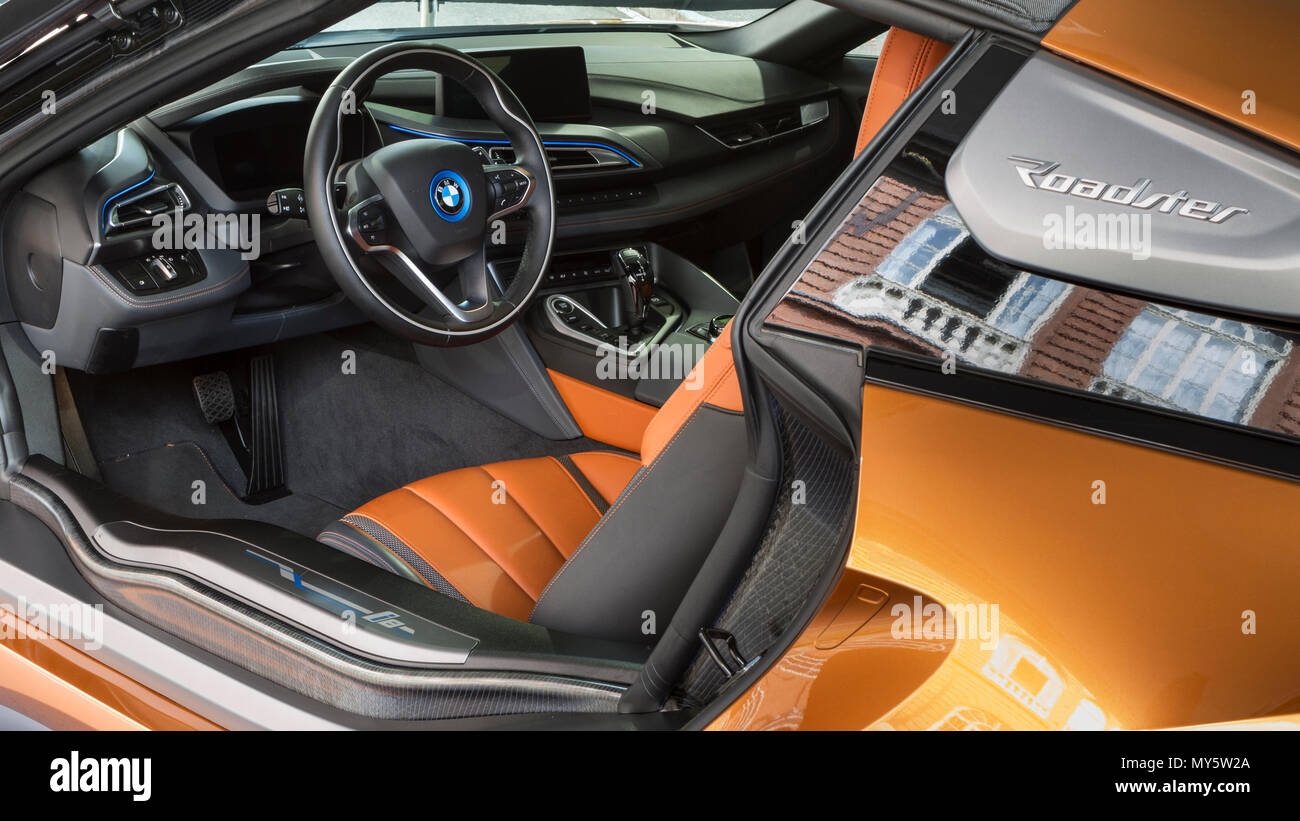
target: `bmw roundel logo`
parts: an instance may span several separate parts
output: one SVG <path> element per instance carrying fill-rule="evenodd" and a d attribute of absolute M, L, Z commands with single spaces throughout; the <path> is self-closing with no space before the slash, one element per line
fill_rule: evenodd
<path fill-rule="evenodd" d="M 445 220 L 455 222 L 463 218 L 469 212 L 471 196 L 466 180 L 454 171 L 444 170 L 435 175 L 431 183 L 430 198 L 436 213 Z"/>

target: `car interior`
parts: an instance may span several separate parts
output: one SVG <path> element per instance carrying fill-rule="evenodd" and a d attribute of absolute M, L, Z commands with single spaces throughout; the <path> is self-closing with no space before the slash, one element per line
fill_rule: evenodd
<path fill-rule="evenodd" d="M 63 529 L 83 534 L 70 548 L 98 592 L 115 605 L 287 688 L 353 714 L 412 720 L 498 713 L 607 711 L 642 669 L 695 584 L 714 584 L 702 568 L 724 530 L 749 546 L 768 522 L 771 497 L 746 491 L 753 447 L 728 327 L 759 274 L 841 172 L 945 55 L 948 45 L 807 0 L 795 0 L 741 27 L 534 27 L 420 36 L 330 29 L 171 101 L 33 173 L 3 213 L 5 347 L 11 370 L 55 368 L 48 408 L 25 407 L 32 485 L 13 484 Z M 312 608 L 294 597 L 312 578 L 345 581 L 348 597 L 317 592 Z M 504 704 L 464 712 L 485 670 L 501 678 L 487 689 Z M 683 368 L 636 354 L 657 349 L 687 354 Z M 341 612 L 369 613 L 344 635 L 333 629 Z M 687 662 L 700 650 L 696 636 L 676 637 Z M 428 237 L 411 213 L 434 208 Z M 448 697 L 416 700 L 434 686 Z"/>

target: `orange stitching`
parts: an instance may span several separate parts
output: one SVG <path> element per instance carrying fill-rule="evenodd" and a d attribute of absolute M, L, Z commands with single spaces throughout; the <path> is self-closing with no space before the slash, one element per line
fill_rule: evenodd
<path fill-rule="evenodd" d="M 236 276 L 226 281 L 183 296 L 170 297 L 166 299 L 146 301 L 137 299 L 121 291 L 117 285 L 111 281 L 106 272 L 101 270 L 97 265 L 86 268 L 122 302 L 130 306 L 144 309 L 162 307 L 198 298 L 232 286 L 244 278 L 251 270 L 246 264 Z"/>

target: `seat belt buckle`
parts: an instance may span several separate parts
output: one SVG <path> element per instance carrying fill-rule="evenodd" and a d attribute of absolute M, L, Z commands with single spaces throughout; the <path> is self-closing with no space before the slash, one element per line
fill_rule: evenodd
<path fill-rule="evenodd" d="M 732 633 L 722 629 L 705 627 L 700 629 L 698 634 L 706 652 L 723 673 L 725 679 L 730 679 L 745 672 L 757 662 L 761 655 L 747 662 L 740 655 L 735 637 Z"/>

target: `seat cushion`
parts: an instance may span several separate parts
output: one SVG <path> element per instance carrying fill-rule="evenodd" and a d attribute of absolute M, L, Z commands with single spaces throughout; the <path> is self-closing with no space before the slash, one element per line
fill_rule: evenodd
<path fill-rule="evenodd" d="M 525 621 L 545 588 L 641 466 L 640 460 L 617 453 L 589 452 L 559 458 L 547 457 L 508 461 L 451 471 L 421 480 L 377 498 L 327 528 L 318 538 L 324 543 L 475 606 Z"/>

